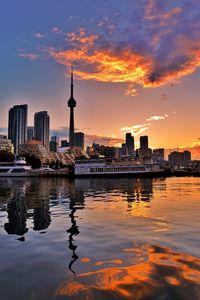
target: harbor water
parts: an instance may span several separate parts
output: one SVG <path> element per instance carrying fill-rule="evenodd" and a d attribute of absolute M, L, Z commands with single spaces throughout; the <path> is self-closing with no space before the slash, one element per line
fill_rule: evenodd
<path fill-rule="evenodd" d="M 65 299 L 86 300 L 149 299 L 162 300 L 177 299 L 184 300 L 188 299 L 200 300 L 200 178 L 190 177 L 172 178 L 109 178 L 79 179 L 71 180 L 63 178 L 22 178 L 0 179 L 0 300 L 61 300 Z"/>

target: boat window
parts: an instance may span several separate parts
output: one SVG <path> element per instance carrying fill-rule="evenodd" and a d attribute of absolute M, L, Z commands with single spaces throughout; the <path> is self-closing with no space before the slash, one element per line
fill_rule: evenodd
<path fill-rule="evenodd" d="M 7 173 L 9 169 L 0 169 L 0 173 Z"/>
<path fill-rule="evenodd" d="M 11 173 L 24 173 L 25 171 L 25 169 L 21 168 L 19 169 L 13 169 Z"/>

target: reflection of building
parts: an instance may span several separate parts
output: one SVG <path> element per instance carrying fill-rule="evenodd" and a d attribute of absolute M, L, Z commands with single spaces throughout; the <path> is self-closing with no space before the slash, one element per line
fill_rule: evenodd
<path fill-rule="evenodd" d="M 4 227 L 7 233 L 9 234 L 24 235 L 28 230 L 26 226 L 27 217 L 29 216 L 28 211 L 29 209 L 33 209 L 33 214 L 34 230 L 42 230 L 47 229 L 51 221 L 49 209 L 49 197 L 50 187 L 46 183 L 39 180 L 13 179 L 7 181 L 7 185 L 9 185 L 12 192 L 8 194 L 13 196 L 8 200 L 7 207 L 8 219 L 8 223 L 5 223 Z M 37 191 L 37 198 L 35 192 L 35 191 Z M 34 191 L 34 193 L 31 192 Z"/>
<path fill-rule="evenodd" d="M 15 106 L 9 110 L 9 114 L 8 131 L 8 138 L 11 140 L 14 145 L 15 153 L 18 154 L 18 151 L 19 145 L 24 144 L 27 136 L 27 116 L 28 106 L 26 105 L 17 105 Z"/>
<path fill-rule="evenodd" d="M 41 201 L 41 203 L 39 207 L 35 207 L 34 210 L 33 216 L 34 224 L 34 230 L 43 230 L 47 228 L 50 224 L 51 218 L 50 220 L 49 204 L 49 200 L 48 198 L 43 201 Z"/>
<path fill-rule="evenodd" d="M 49 135 L 50 121 L 49 116 L 47 112 L 48 111 L 43 111 L 35 113 L 34 120 L 34 136 L 35 140 L 41 141 L 44 146 L 48 148 L 49 148 Z"/>
<path fill-rule="evenodd" d="M 15 181 L 10 181 L 12 191 L 12 195 L 10 199 L 8 201 L 7 205 L 8 223 L 5 223 L 4 227 L 5 231 L 9 234 L 24 235 L 28 230 L 26 226 L 27 212 L 27 208 L 25 200 L 25 192 L 26 182 L 19 180 L 13 180 Z"/>

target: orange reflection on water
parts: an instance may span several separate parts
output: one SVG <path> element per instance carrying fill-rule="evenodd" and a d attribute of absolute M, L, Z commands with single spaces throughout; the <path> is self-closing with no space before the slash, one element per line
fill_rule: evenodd
<path fill-rule="evenodd" d="M 148 296 L 148 299 L 154 299 L 153 297 L 169 292 L 171 297 L 176 296 L 176 299 L 190 299 L 189 297 L 196 299 L 200 299 L 200 259 L 181 253 L 174 253 L 171 249 L 154 246 L 144 246 L 140 248 L 125 249 L 125 252 L 129 255 L 133 255 L 129 261 L 131 260 L 131 265 L 125 266 L 116 266 L 92 271 L 80 274 L 79 277 L 70 282 L 63 283 L 56 291 L 56 296 L 64 296 L 73 297 L 73 299 L 111 299 L 115 296 L 121 299 L 143 299 Z M 137 258 L 138 254 L 140 258 L 145 257 L 144 262 L 141 263 Z M 102 265 L 102 261 L 95 265 Z M 135 256 L 135 263 L 133 262 Z M 110 261 L 114 263 L 115 261 Z"/>

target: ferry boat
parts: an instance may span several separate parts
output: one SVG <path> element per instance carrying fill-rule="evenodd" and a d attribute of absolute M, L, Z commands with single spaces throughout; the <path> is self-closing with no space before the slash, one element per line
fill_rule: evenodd
<path fill-rule="evenodd" d="M 108 162 L 104 159 L 85 159 L 81 160 L 76 160 L 75 163 L 75 167 L 74 165 L 75 170 L 74 172 L 76 177 L 87 176 L 121 176 L 125 175 L 127 176 L 148 175 L 160 175 L 165 173 L 164 167 L 162 165 L 156 164 L 136 164 L 135 162 L 127 161 L 116 161 Z"/>
<path fill-rule="evenodd" d="M 10 162 L 0 163 L 0 177 L 19 177 L 30 176 L 34 176 L 34 174 L 32 172 L 32 168 L 26 164 L 25 158 L 23 157 L 16 157 L 14 161 L 15 162 L 8 163 Z"/>

